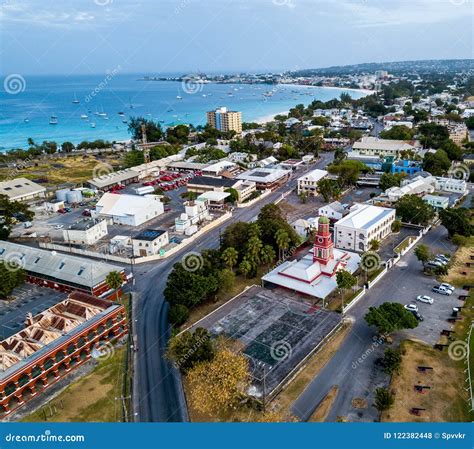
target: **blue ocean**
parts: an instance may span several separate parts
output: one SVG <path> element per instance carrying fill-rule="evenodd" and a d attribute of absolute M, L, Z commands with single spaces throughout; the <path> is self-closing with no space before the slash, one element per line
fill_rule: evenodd
<path fill-rule="evenodd" d="M 206 111 L 222 106 L 242 112 L 244 121 L 261 120 L 287 110 L 299 103 L 308 104 L 314 99 L 326 101 L 339 96 L 343 92 L 347 92 L 354 98 L 361 98 L 366 93 L 351 90 L 287 85 L 207 84 L 164 81 L 144 81 L 139 75 L 110 73 L 106 75 L 62 76 L 22 76 L 17 84 L 7 85 L 8 80 L 3 79 L 3 88 L 0 93 L 0 151 L 15 148 L 26 148 L 28 137 L 37 142 L 52 140 L 60 143 L 67 141 L 78 143 L 84 140 L 103 139 L 113 141 L 130 139 L 127 129 L 129 117 L 140 116 L 158 121 L 165 127 L 181 123 L 203 125 L 206 121 Z"/>

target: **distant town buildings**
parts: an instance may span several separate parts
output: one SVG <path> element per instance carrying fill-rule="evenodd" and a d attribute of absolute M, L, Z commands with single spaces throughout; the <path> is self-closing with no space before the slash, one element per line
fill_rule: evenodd
<path fill-rule="evenodd" d="M 242 116 L 241 112 L 234 111 L 230 111 L 225 107 L 220 108 L 213 111 L 207 112 L 207 123 L 211 126 L 223 132 L 234 131 L 237 133 L 242 133 Z"/>
<path fill-rule="evenodd" d="M 335 244 L 337 248 L 361 252 L 369 250 L 371 241 L 376 240 L 381 241 L 391 233 L 391 226 L 395 219 L 396 210 L 392 209 L 365 204 L 356 203 L 351 209 L 350 213 L 335 223 L 334 228 Z"/>

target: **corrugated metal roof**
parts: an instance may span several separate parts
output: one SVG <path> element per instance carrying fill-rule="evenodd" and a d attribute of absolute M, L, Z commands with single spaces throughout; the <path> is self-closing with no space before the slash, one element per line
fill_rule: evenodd
<path fill-rule="evenodd" d="M 107 263 L 94 260 L 90 260 L 75 256 L 27 246 L 5 241 L 0 241 L 0 261 L 4 261 L 18 264 L 28 272 L 71 283 L 91 288 L 103 282 L 108 274 L 112 271 L 124 271 L 121 267 Z"/>

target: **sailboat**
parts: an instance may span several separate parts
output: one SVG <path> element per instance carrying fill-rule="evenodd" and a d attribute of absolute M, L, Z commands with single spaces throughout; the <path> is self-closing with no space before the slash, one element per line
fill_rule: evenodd
<path fill-rule="evenodd" d="M 86 120 L 84 119 L 88 119 L 88 115 L 86 114 L 81 114 L 80 118 Z"/>
<path fill-rule="evenodd" d="M 95 128 L 96 126 L 95 122 L 92 122 L 91 124 L 91 128 Z"/>
<path fill-rule="evenodd" d="M 51 125 L 55 125 L 58 124 L 58 119 L 56 115 L 52 115 L 50 118 L 49 124 Z"/>
<path fill-rule="evenodd" d="M 80 102 L 77 98 L 76 94 L 74 94 L 74 100 L 71 102 L 74 104 L 79 104 Z"/>
<path fill-rule="evenodd" d="M 177 97 L 176 95 L 176 99 L 181 100 L 182 100 L 182 97 L 178 95 Z"/>

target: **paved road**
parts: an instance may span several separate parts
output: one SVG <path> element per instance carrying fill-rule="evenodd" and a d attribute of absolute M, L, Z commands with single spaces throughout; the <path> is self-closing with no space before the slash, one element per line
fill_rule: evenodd
<path fill-rule="evenodd" d="M 335 355 L 312 381 L 294 403 L 292 408 L 293 414 L 306 422 L 333 385 L 338 385 L 339 391 L 326 421 L 336 421 L 338 416 L 345 416 L 351 421 L 372 421 L 378 419 L 378 412 L 373 406 L 373 392 L 377 386 L 387 385 L 389 378 L 378 370 L 374 370 L 374 361 L 383 354 L 385 347 L 377 342 L 375 329 L 368 326 L 364 320 L 364 316 L 369 307 L 379 305 L 387 301 L 397 301 L 403 303 L 412 302 L 415 296 L 421 294 L 431 294 L 427 288 L 434 284 L 434 280 L 421 274 L 420 263 L 416 258 L 413 249 L 402 258 L 399 264 L 390 270 L 349 312 L 350 317 L 354 322 L 351 331 Z M 439 226 L 428 233 L 421 242 L 429 246 L 434 250 L 451 252 L 453 248 L 446 238 L 447 234 L 444 227 Z M 439 334 L 439 329 L 430 331 L 431 320 L 426 320 L 415 330 L 405 332 L 419 338 L 423 332 L 431 336 L 431 332 Z M 363 398 L 368 401 L 369 408 L 362 410 L 352 408 L 351 402 L 355 398 Z M 448 315 L 444 310 L 443 321 Z"/>
<path fill-rule="evenodd" d="M 273 202 L 280 198 L 282 193 L 296 186 L 296 178 L 300 176 L 306 171 L 316 168 L 324 168 L 333 159 L 333 153 L 323 153 L 320 160 L 316 164 L 297 171 L 295 176 L 284 186 L 253 206 L 235 210 L 231 219 L 210 231 L 196 241 L 192 246 L 186 247 L 171 257 L 153 264 L 147 264 L 137 265 L 134 270 L 135 278 L 134 321 L 135 337 L 138 349 L 134 363 L 135 367 L 134 386 L 134 412 L 136 421 L 162 422 L 187 421 L 186 407 L 178 373 L 164 357 L 170 330 L 167 320 L 167 304 L 164 298 L 163 293 L 168 275 L 174 264 L 180 261 L 183 255 L 190 251 L 200 251 L 204 249 L 217 247 L 219 242 L 219 234 L 230 224 L 237 221 L 252 221 L 258 214 L 263 205 Z"/>

